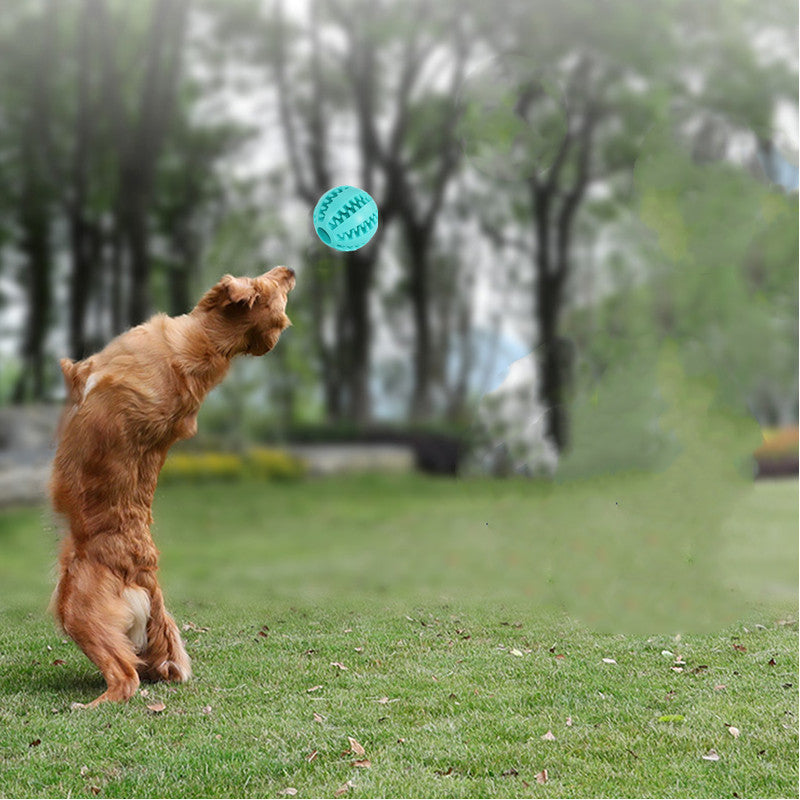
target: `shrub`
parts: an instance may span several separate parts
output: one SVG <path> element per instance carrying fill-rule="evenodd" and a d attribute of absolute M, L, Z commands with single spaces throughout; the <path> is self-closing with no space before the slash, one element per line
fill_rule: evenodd
<path fill-rule="evenodd" d="M 774 459 L 789 456 L 798 456 L 798 428 L 794 426 L 776 429 L 767 429 L 763 430 L 764 441 L 755 452 L 755 456 L 760 459 Z"/>
<path fill-rule="evenodd" d="M 244 464 L 242 459 L 234 454 L 214 452 L 206 453 L 177 453 L 170 456 L 162 469 L 160 479 L 164 481 L 180 481 L 195 482 L 207 480 L 234 480 L 242 477 L 244 473 Z"/>
<path fill-rule="evenodd" d="M 167 482 L 200 482 L 210 480 L 237 480 L 247 476 L 268 480 L 295 480 L 306 476 L 307 470 L 305 462 L 283 451 L 276 449 L 258 448 L 251 451 L 244 457 L 231 453 L 219 452 L 181 452 L 170 454 L 161 472 L 160 480 Z"/>
<path fill-rule="evenodd" d="M 791 426 L 783 428 L 763 431 L 764 441 L 755 451 L 756 471 L 756 477 L 772 477 L 798 475 L 798 426 Z"/>
<path fill-rule="evenodd" d="M 295 480 L 305 477 L 307 470 L 307 465 L 303 460 L 281 450 L 266 448 L 256 448 L 247 453 L 246 464 L 248 472 L 256 477 L 271 480 Z"/>

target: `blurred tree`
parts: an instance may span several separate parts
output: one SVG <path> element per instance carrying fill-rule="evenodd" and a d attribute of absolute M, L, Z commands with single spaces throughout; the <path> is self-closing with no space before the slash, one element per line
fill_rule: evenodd
<path fill-rule="evenodd" d="M 447 339 L 448 330 L 444 327 L 437 338 L 436 322 L 448 320 L 448 315 L 436 315 L 436 306 L 454 296 L 453 284 L 458 282 L 458 275 L 446 270 L 451 280 L 443 288 L 434 273 L 435 236 L 449 185 L 456 175 L 462 151 L 457 129 L 462 109 L 460 99 L 469 49 L 458 6 L 451 3 L 437 5 L 435 9 L 423 1 L 400 4 L 394 14 L 382 21 L 382 31 L 391 31 L 391 37 L 364 36 L 351 39 L 351 63 L 359 63 L 358 48 L 372 47 L 381 55 L 382 72 L 389 73 L 393 64 L 399 75 L 399 87 L 392 109 L 391 136 L 381 139 L 381 109 L 369 101 L 370 89 L 353 80 L 359 125 L 365 132 L 362 137 L 376 150 L 387 192 L 384 206 L 396 213 L 402 229 L 408 292 L 414 325 L 413 374 L 410 415 L 415 420 L 429 419 L 434 411 L 432 389 L 444 385 L 447 352 L 436 344 L 438 338 Z M 424 28 L 417 23 L 424 13 L 427 19 Z M 353 10 L 363 18 L 356 3 Z M 367 60 L 376 62 L 375 53 Z"/>
<path fill-rule="evenodd" d="M 136 325 L 150 314 L 150 276 L 151 264 L 148 227 L 149 207 L 153 200 L 157 167 L 175 108 L 188 4 L 188 0 L 154 0 L 146 43 L 147 60 L 139 89 L 139 97 L 130 115 L 125 105 L 121 80 L 115 81 L 110 88 L 110 111 L 119 147 L 119 186 L 117 210 L 121 235 L 127 246 L 130 260 L 130 281 L 127 291 L 127 325 Z M 114 69 L 115 76 L 121 78 L 119 71 Z M 110 36 L 105 45 L 111 47 Z"/>
<path fill-rule="evenodd" d="M 339 0 L 327 4 L 311 3 L 307 22 L 289 21 L 278 2 L 276 15 L 278 30 L 270 52 L 279 95 L 283 135 L 297 192 L 310 209 L 331 185 L 343 181 L 335 175 L 357 175 L 358 184 L 377 198 L 381 221 L 377 236 L 366 248 L 338 257 L 322 251 L 313 273 L 315 305 L 319 311 L 317 332 L 328 416 L 363 422 L 371 416 L 368 379 L 372 327 L 369 315 L 369 298 L 373 291 L 374 271 L 386 233 L 395 218 L 401 223 L 407 279 L 404 283 L 413 314 L 413 387 L 410 405 L 412 418 L 427 418 L 432 412 L 432 386 L 443 383 L 444 359 L 437 358 L 431 318 L 433 305 L 430 275 L 436 225 L 443 208 L 447 187 L 457 171 L 460 153 L 456 124 L 461 109 L 458 103 L 467 50 L 456 4 L 399 3 Z M 331 276 L 337 261 L 344 262 L 341 283 Z M 333 321 L 334 337 L 324 336 L 326 316 Z M 355 147 L 342 146 L 352 136 Z M 423 14 L 427 24 L 418 25 Z"/>
<path fill-rule="evenodd" d="M 11 397 L 14 402 L 42 398 L 45 385 L 44 345 L 52 314 L 53 232 L 51 218 L 55 180 L 51 166 L 54 144 L 52 118 L 54 99 L 53 65 L 60 42 L 56 17 L 46 5 L 30 10 L 15 9 L 6 20 L 2 30 L 4 57 L 2 61 L 2 104 L 5 110 L 0 123 L 1 146 L 8 156 L 2 162 L 3 181 L 7 195 L 6 213 L 16 218 L 12 236 L 21 256 L 20 281 L 24 289 L 25 313 L 21 347 L 22 367 Z M 20 46 L 20 33 L 24 36 L 27 47 Z"/>
<path fill-rule="evenodd" d="M 265 56 L 274 73 L 280 112 L 280 124 L 296 193 L 310 210 L 323 194 L 333 186 L 333 174 L 342 172 L 340 151 L 331 146 L 330 130 L 340 108 L 348 104 L 348 95 L 341 63 L 322 44 L 323 10 L 316 0 L 309 5 L 307 23 L 287 18 L 282 1 L 276 0 L 273 21 L 265 22 L 269 35 Z M 312 287 L 311 298 L 314 308 L 314 334 L 324 390 L 326 415 L 331 422 L 345 418 L 362 422 L 370 417 L 368 378 L 371 335 L 368 302 L 374 268 L 389 219 L 382 208 L 380 227 L 369 247 L 339 256 L 328 252 L 320 245 L 310 254 Z M 366 146 L 360 156 L 360 186 L 374 195 L 373 178 L 375 153 L 365 141 Z M 367 63 L 365 77 L 371 81 L 371 68 Z M 337 268 L 341 263 L 344 268 L 339 276 Z"/>
<path fill-rule="evenodd" d="M 776 60 L 760 58 L 761 34 L 769 33 L 791 49 L 797 11 L 784 1 L 764 5 L 753 2 L 696 4 L 675 0 L 629 3 L 622 0 L 605 0 L 600 14 L 597 5 L 544 1 L 534 4 L 509 0 L 488 6 L 473 4 L 490 58 L 488 68 L 478 72 L 467 89 L 467 149 L 472 165 L 503 189 L 507 211 L 500 211 L 500 224 L 487 224 L 498 241 L 506 236 L 508 218 L 528 219 L 534 235 L 523 244 L 534 265 L 533 304 L 542 403 L 548 408 L 547 430 L 560 451 L 569 443 L 567 392 L 574 358 L 570 340 L 564 336 L 563 319 L 574 271 L 574 246 L 578 214 L 593 187 L 601 187 L 609 197 L 604 208 L 631 203 L 632 171 L 648 128 L 670 115 L 688 125 L 724 117 L 728 141 L 732 131 L 748 131 L 760 140 L 768 135 L 777 101 L 796 96 L 796 68 L 790 57 Z"/>
<path fill-rule="evenodd" d="M 191 304 L 190 284 L 209 234 L 210 211 L 219 200 L 223 181 L 215 169 L 220 157 L 243 140 L 241 126 L 196 114 L 201 94 L 200 79 L 213 83 L 220 61 L 215 48 L 185 47 L 189 0 L 157 0 L 132 6 L 117 0 L 82 0 L 78 3 L 31 3 L 17 6 L 0 25 L 0 44 L 4 52 L 0 98 L 0 172 L 7 190 L 6 215 L 17 215 L 16 225 L 7 227 L 6 261 L 22 255 L 21 282 L 25 292 L 25 320 L 21 346 L 23 366 L 14 394 L 15 399 L 43 398 L 47 392 L 44 348 L 50 326 L 60 315 L 50 299 L 66 286 L 64 310 L 69 354 L 80 359 L 128 326 L 140 322 L 151 311 L 153 290 L 160 282 L 167 287 L 164 305 L 173 313 L 183 313 Z M 204 23 L 214 9 L 196 9 L 195 23 Z M 69 264 L 66 275 L 53 266 L 63 262 Z M 180 72 L 185 55 L 193 70 Z"/>

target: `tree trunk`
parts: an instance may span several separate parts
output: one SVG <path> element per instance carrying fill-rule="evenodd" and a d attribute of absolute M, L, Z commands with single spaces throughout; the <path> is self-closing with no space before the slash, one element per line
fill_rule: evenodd
<path fill-rule="evenodd" d="M 590 100 L 585 106 L 575 134 L 568 130 L 546 180 L 542 182 L 535 176 L 528 178 L 536 242 L 534 258 L 536 279 L 534 317 L 538 323 L 538 338 L 537 346 L 541 401 L 546 408 L 545 431 L 560 454 L 569 446 L 569 429 L 568 392 L 572 374 L 572 343 L 559 335 L 560 318 L 564 303 L 564 289 L 571 271 L 571 246 L 575 217 L 589 183 L 594 131 L 599 117 L 598 110 Z M 564 163 L 570 154 L 574 156 L 575 178 L 565 187 L 559 187 L 558 183 Z M 585 86 L 590 65 L 585 58 L 576 69 L 581 86 Z"/>
<path fill-rule="evenodd" d="M 43 400 L 45 395 L 44 346 L 51 308 L 51 245 L 50 236 L 51 174 L 53 166 L 50 156 L 50 88 L 49 83 L 56 40 L 56 15 L 52 9 L 44 8 L 41 27 L 42 37 L 39 48 L 32 57 L 33 62 L 30 103 L 22 147 L 21 162 L 23 170 L 21 195 L 19 199 L 19 224 L 22 236 L 21 249 L 27 259 L 24 267 L 27 311 L 21 351 L 23 366 L 21 374 L 12 394 L 13 402 L 20 403 L 30 399 Z"/>
<path fill-rule="evenodd" d="M 141 97 L 136 126 L 129 144 L 124 153 L 120 175 L 122 207 L 121 225 L 130 257 L 130 285 L 128 289 L 128 325 L 136 325 L 147 317 L 150 311 L 150 295 L 149 212 L 158 161 L 174 107 L 187 9 L 186 0 L 158 0 L 154 8 L 149 38 L 150 44 L 147 67 Z"/>
<path fill-rule="evenodd" d="M 560 453 L 568 446 L 568 411 L 566 405 L 565 389 L 567 364 L 564 358 L 565 347 L 558 333 L 559 323 L 563 300 L 563 285 L 569 264 L 565 258 L 554 258 L 551 221 L 553 202 L 552 194 L 545 190 L 534 188 L 532 192 L 536 241 L 535 260 L 536 285 L 534 307 L 534 317 L 538 322 L 538 339 L 536 348 L 539 380 L 539 399 L 546 409 L 545 432 Z"/>
<path fill-rule="evenodd" d="M 358 425 L 366 424 L 371 416 L 369 381 L 369 361 L 371 330 L 369 315 L 369 292 L 374 264 L 374 257 L 368 252 L 354 251 L 346 254 L 345 258 L 344 329 L 343 351 L 345 369 L 342 376 L 345 399 L 344 413 L 347 418 Z"/>
<path fill-rule="evenodd" d="M 560 454 L 569 446 L 569 419 L 567 407 L 566 387 L 568 380 L 569 361 L 567 357 L 567 343 L 557 334 L 557 314 L 550 311 L 539 311 L 539 341 L 537 352 L 538 356 L 540 388 L 540 398 L 546 409 L 545 426 L 546 433 Z M 555 307 L 559 301 L 551 284 L 538 293 L 540 309 Z"/>
<path fill-rule="evenodd" d="M 431 392 L 433 361 L 431 329 L 429 316 L 430 308 L 428 263 L 429 249 L 426 238 L 423 233 L 406 225 L 406 238 L 410 256 L 409 290 L 414 326 L 414 356 L 413 383 L 410 414 L 412 420 L 421 421 L 429 419 L 432 413 L 432 403 Z"/>
<path fill-rule="evenodd" d="M 24 270 L 26 277 L 25 283 L 27 312 L 21 352 L 23 365 L 22 371 L 12 394 L 12 401 L 16 403 L 44 399 L 45 391 L 44 366 L 44 344 L 51 303 L 51 252 L 49 226 L 49 212 L 45 186 L 32 175 L 28 174 L 20 214 L 20 224 L 23 231 L 22 249 L 27 258 Z"/>
<path fill-rule="evenodd" d="M 91 283 L 91 258 L 89 250 L 89 226 L 86 216 L 86 206 L 88 178 L 88 154 L 92 146 L 92 118 L 90 109 L 89 86 L 91 65 L 90 60 L 93 45 L 90 28 L 95 17 L 95 0 L 85 0 L 79 22 L 80 27 L 77 45 L 77 99 L 75 121 L 75 143 L 72 167 L 72 192 L 68 202 L 71 267 L 69 286 L 69 347 L 71 358 L 79 360 L 86 356 L 85 324 Z"/>

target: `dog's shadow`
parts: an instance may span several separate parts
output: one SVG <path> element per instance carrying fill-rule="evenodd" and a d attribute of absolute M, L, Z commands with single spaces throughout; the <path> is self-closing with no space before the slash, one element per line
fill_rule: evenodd
<path fill-rule="evenodd" d="M 89 669 L 82 669 L 78 664 L 74 665 L 34 665 L 34 674 L 28 672 L 29 667 L 18 665 L 18 673 L 19 685 L 25 684 L 34 691 L 44 696 L 49 695 L 55 708 L 64 703 L 68 709 L 73 702 L 89 702 L 106 690 L 105 680 L 99 672 L 93 672 Z M 142 678 L 141 682 L 143 689 L 158 682 Z M 13 680 L 11 669 L 6 675 Z M 41 666 L 46 668 L 40 671 Z"/>
<path fill-rule="evenodd" d="M 34 665 L 32 673 L 28 665 L 18 665 L 18 677 L 20 681 L 26 683 L 29 689 L 42 696 L 48 696 L 53 704 L 57 706 L 63 703 L 68 707 L 73 702 L 89 702 L 105 690 L 105 682 L 101 674 L 82 669 L 77 665 L 42 665 Z M 12 680 L 11 671 L 9 668 L 8 678 Z"/>

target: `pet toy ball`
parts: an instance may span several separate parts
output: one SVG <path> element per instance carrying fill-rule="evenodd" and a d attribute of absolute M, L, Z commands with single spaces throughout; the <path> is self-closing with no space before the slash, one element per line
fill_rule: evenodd
<path fill-rule="evenodd" d="M 313 214 L 313 223 L 318 236 L 325 245 L 340 251 L 352 251 L 363 247 L 374 235 L 378 227 L 378 209 L 374 199 L 366 192 L 350 185 L 341 185 L 330 190 L 322 196 L 315 207 Z"/>

